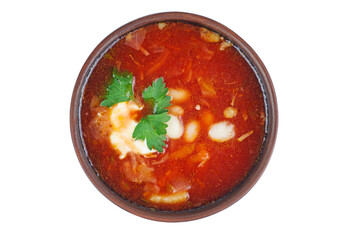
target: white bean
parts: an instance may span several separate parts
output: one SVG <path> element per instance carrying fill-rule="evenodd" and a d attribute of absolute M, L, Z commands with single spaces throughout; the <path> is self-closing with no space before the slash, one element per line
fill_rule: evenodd
<path fill-rule="evenodd" d="M 168 126 L 166 130 L 167 130 L 167 136 L 172 139 L 176 139 L 180 138 L 183 134 L 184 130 L 184 128 L 178 117 L 177 117 L 173 115 L 169 114 L 170 118 L 170 119 L 167 123 Z"/>
<path fill-rule="evenodd" d="M 184 114 L 184 109 L 181 107 L 177 105 L 174 105 L 168 108 L 169 109 L 169 113 L 173 115 L 180 116 Z"/>
<path fill-rule="evenodd" d="M 186 125 L 185 129 L 184 138 L 186 142 L 193 142 L 196 138 L 198 135 L 200 129 L 200 125 L 198 121 L 193 120 Z"/>
<path fill-rule="evenodd" d="M 173 88 L 169 88 L 168 91 L 168 95 L 171 96 L 173 104 L 174 103 L 182 103 L 186 101 L 190 98 L 190 94 L 188 90 L 179 88 L 175 89 Z"/>
<path fill-rule="evenodd" d="M 210 126 L 209 135 L 210 138 L 214 141 L 219 142 L 223 142 L 227 141 L 231 139 L 235 136 L 235 126 L 229 122 L 227 121 L 221 121 L 223 122 L 218 122 Z"/>
<path fill-rule="evenodd" d="M 226 119 L 227 118 L 231 118 L 235 117 L 238 113 L 238 110 L 236 108 L 232 107 L 228 107 L 226 108 L 225 108 L 223 113 Z"/>

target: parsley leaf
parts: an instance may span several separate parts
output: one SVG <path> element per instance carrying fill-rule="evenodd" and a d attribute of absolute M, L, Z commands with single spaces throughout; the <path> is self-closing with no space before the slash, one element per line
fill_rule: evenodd
<path fill-rule="evenodd" d="M 100 105 L 103 106 L 110 107 L 115 104 L 121 102 L 129 101 L 134 99 L 134 95 L 132 87 L 133 81 L 133 74 L 127 72 L 121 73 L 115 68 L 113 68 L 111 83 L 107 88 L 107 93 L 105 97 L 105 100 L 102 101 Z"/>
<path fill-rule="evenodd" d="M 150 86 L 143 91 L 143 95 L 142 95 L 145 101 L 147 101 L 151 103 L 153 107 L 153 114 L 160 114 L 169 111 L 165 108 L 170 106 L 171 97 L 166 95 L 169 89 L 165 87 L 165 82 L 164 84 L 163 78 L 159 78 L 154 81 L 153 82 L 152 86 Z"/>
<path fill-rule="evenodd" d="M 146 140 L 147 145 L 149 149 L 153 149 L 153 148 L 159 152 L 163 152 L 163 147 L 165 147 L 165 143 L 166 137 L 165 138 L 167 124 L 164 123 L 170 120 L 170 116 L 168 116 L 166 112 L 160 114 L 148 115 L 145 117 L 143 117 L 134 130 L 132 137 L 136 139 Z"/>
<path fill-rule="evenodd" d="M 150 102 L 153 108 L 152 114 L 142 118 L 138 125 L 136 126 L 132 136 L 136 139 L 146 140 L 147 145 L 150 150 L 154 148 L 159 152 L 162 152 L 165 145 L 165 141 L 166 139 L 165 134 L 167 133 L 166 129 L 168 125 L 165 123 L 170 120 L 170 116 L 167 115 L 168 109 L 165 108 L 171 106 L 170 100 L 171 100 L 170 96 L 167 96 L 168 90 L 165 85 L 163 78 L 159 78 L 152 82 L 154 83 L 150 86 L 144 90 L 142 95 L 145 101 Z"/>
<path fill-rule="evenodd" d="M 132 137 L 136 139 L 146 140 L 146 144 L 150 150 L 154 148 L 159 152 L 163 152 L 163 147 L 165 147 L 167 122 L 170 120 L 170 116 L 167 115 L 168 109 L 165 109 L 170 106 L 171 97 L 167 96 L 168 90 L 165 86 L 163 78 L 157 78 L 149 87 L 144 90 L 142 94 L 144 101 L 148 102 L 152 109 L 151 114 L 143 117 L 137 125 L 134 130 Z M 111 83 L 107 88 L 107 93 L 104 100 L 99 104 L 102 106 L 110 107 L 117 103 L 131 100 L 135 101 L 133 90 L 133 74 L 127 72 L 121 73 L 115 68 L 113 68 Z"/>

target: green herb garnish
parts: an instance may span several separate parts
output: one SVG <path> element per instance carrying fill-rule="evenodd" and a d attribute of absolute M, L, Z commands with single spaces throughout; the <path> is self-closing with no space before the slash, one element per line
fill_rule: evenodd
<path fill-rule="evenodd" d="M 165 83 L 163 82 L 163 78 L 159 78 L 154 81 L 153 82 L 152 86 L 150 86 L 143 91 L 143 95 L 142 95 L 145 101 L 150 102 L 153 107 L 153 114 L 158 114 L 163 113 L 169 111 L 165 108 L 170 106 L 171 97 L 166 95 L 168 92 L 168 88 L 165 88 Z"/>
<path fill-rule="evenodd" d="M 102 101 L 100 105 L 103 106 L 110 107 L 117 103 L 124 102 L 131 100 L 134 100 L 134 96 L 132 87 L 133 81 L 133 74 L 127 72 L 121 73 L 115 68 L 113 68 L 111 83 L 107 88 L 107 93 L 105 97 L 105 100 Z"/>
<path fill-rule="evenodd" d="M 150 150 L 154 148 L 159 152 L 163 152 L 163 147 L 165 147 L 165 143 L 166 137 L 165 138 L 167 124 L 164 123 L 170 120 L 170 116 L 168 116 L 166 112 L 160 114 L 148 115 L 142 118 L 140 122 L 136 126 L 132 136 L 136 139 L 146 140 L 147 145 Z"/>
<path fill-rule="evenodd" d="M 134 139 L 146 140 L 146 144 L 150 150 L 154 148 L 159 152 L 162 152 L 165 146 L 167 122 L 170 120 L 170 116 L 167 115 L 168 109 L 165 109 L 171 105 L 171 100 L 170 96 L 167 96 L 168 91 L 162 78 L 155 79 L 148 88 L 144 89 L 142 96 L 145 102 L 148 103 L 151 108 L 151 114 L 144 116 L 136 126 L 132 135 Z M 118 72 L 114 67 L 112 75 L 112 82 L 107 88 L 107 93 L 104 100 L 99 104 L 102 106 L 110 107 L 115 104 L 121 102 L 125 102 L 130 100 L 134 100 L 133 87 L 133 75 L 126 72 L 122 73 Z"/>
<path fill-rule="evenodd" d="M 167 115 L 168 109 L 165 108 L 171 106 L 170 100 L 171 100 L 170 96 L 167 96 L 168 88 L 166 88 L 162 78 L 159 78 L 152 82 L 154 83 L 150 86 L 144 90 L 142 95 L 145 101 L 147 101 L 153 107 L 152 112 L 153 114 L 142 118 L 138 125 L 136 126 L 132 136 L 136 139 L 146 140 L 147 145 L 149 149 L 155 148 L 158 152 L 162 152 L 165 145 L 166 136 L 165 138 L 167 124 L 164 123 L 170 121 L 170 116 Z"/>

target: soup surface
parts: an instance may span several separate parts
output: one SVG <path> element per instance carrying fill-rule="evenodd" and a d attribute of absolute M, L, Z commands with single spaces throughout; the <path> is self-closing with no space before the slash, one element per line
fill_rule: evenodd
<path fill-rule="evenodd" d="M 129 33 L 121 38 L 103 55 L 94 68 L 84 89 L 81 108 L 81 129 L 88 156 L 99 177 L 115 192 L 136 204 L 161 210 L 181 210 L 199 207 L 211 203 L 225 195 L 244 179 L 257 159 L 264 139 L 266 118 L 263 94 L 258 80 L 251 67 L 234 46 L 220 35 L 202 27 L 180 22 L 165 22 L 146 26 Z M 151 85 L 157 78 L 162 78 L 171 98 L 171 106 L 167 107 L 170 120 L 165 122 L 168 126 L 163 151 L 150 150 L 145 141 L 132 138 L 135 127 L 151 110 L 142 97 L 143 91 Z M 134 98 L 108 106 L 102 106 L 114 71 L 132 73 L 132 87 Z"/>

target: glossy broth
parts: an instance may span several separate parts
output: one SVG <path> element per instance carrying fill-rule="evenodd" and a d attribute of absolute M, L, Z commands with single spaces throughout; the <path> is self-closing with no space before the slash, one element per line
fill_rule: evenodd
<path fill-rule="evenodd" d="M 110 188 L 121 196 L 139 205 L 164 210 L 181 210 L 199 207 L 215 201 L 228 193 L 245 178 L 257 160 L 264 140 L 266 115 L 263 94 L 258 80 L 253 70 L 235 47 L 228 41 L 217 34 L 201 27 L 181 22 L 165 22 L 167 23 L 152 24 L 136 30 L 120 38 L 103 56 L 95 66 L 84 89 L 81 108 L 81 129 L 88 156 L 98 175 Z M 163 152 L 144 155 L 128 152 L 124 158 L 120 158 L 121 153 L 109 140 L 113 126 L 109 119 L 111 108 L 101 107 L 100 103 L 104 97 L 111 73 L 114 66 L 120 71 L 128 71 L 134 74 L 134 95 L 141 100 L 142 90 L 148 86 L 156 79 L 162 76 L 169 90 L 184 90 L 188 95 L 185 101 L 173 101 L 168 113 L 176 116 L 185 132 L 177 139 L 168 138 Z M 214 141 L 209 135 L 209 131 L 215 123 L 225 122 L 233 127 L 232 132 L 234 136 L 224 141 Z M 144 114 L 144 111 L 137 111 L 130 116 L 138 122 Z M 195 122 L 195 128 L 189 128 L 190 136 L 195 135 L 194 139 L 185 136 L 190 122 Z"/>

